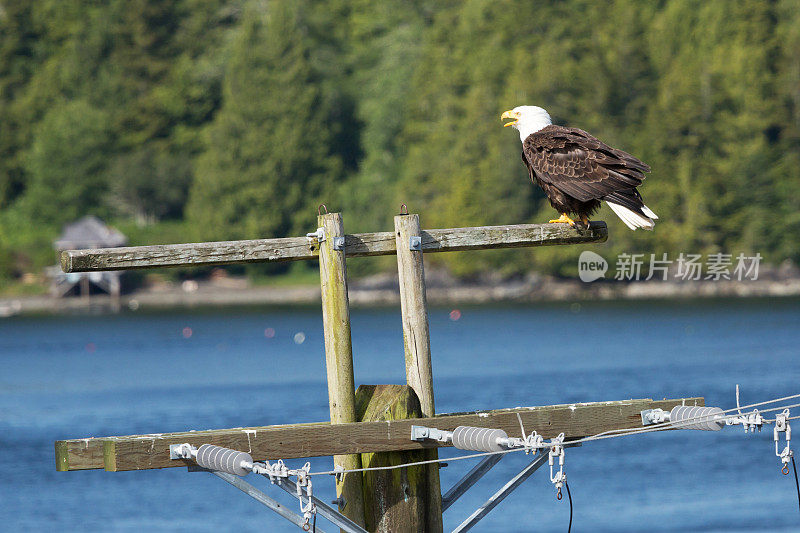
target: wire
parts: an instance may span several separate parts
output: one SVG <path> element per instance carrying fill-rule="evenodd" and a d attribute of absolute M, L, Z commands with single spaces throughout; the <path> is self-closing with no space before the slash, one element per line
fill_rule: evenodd
<path fill-rule="evenodd" d="M 571 533 L 571 529 L 573 518 L 573 504 L 571 496 L 571 494 L 568 483 L 565 480 L 565 486 L 567 491 L 570 509 L 569 522 L 568 529 L 568 533 Z"/>
<path fill-rule="evenodd" d="M 800 509 L 800 483 L 798 483 L 798 476 L 794 457 L 792 454 L 791 458 L 794 474 L 796 486 L 798 497 L 798 505 Z"/>
<path fill-rule="evenodd" d="M 507 450 L 487 452 L 483 452 L 448 458 L 442 458 L 395 465 L 372 467 L 366 467 L 357 469 L 339 470 L 324 471 L 318 472 L 309 472 L 307 476 L 324 475 L 336 475 L 350 473 L 372 471 L 389 470 L 407 467 L 426 465 L 448 461 L 454 461 L 494 455 L 499 455 L 516 452 L 525 451 L 525 448 L 512 448 Z"/>
<path fill-rule="evenodd" d="M 749 409 L 755 407 L 772 403 L 776 403 L 782 401 L 789 400 L 797 398 L 800 398 L 800 394 L 792 395 L 762 402 L 747 405 L 727 410 L 728 411 L 733 411 L 739 409 Z"/>
<path fill-rule="evenodd" d="M 656 424 L 649 427 L 639 428 L 627 428 L 611 430 L 580 439 L 568 441 L 571 444 L 624 436 L 633 434 L 646 433 L 665 430 L 683 426 L 690 422 L 697 420 L 707 420 L 710 415 L 706 414 L 698 415 L 698 416 L 677 421 L 673 421 Z M 761 413 L 776 411 L 796 407 L 800 407 L 800 403 L 761 410 Z M 736 418 L 739 414 L 727 414 L 717 420 L 724 420 Z M 738 409 L 734 408 L 723 411 L 724 414 Z M 774 401 L 770 401 L 752 405 L 763 405 Z M 765 420 L 765 422 L 773 422 L 773 420 Z M 743 406 L 744 409 L 752 406 Z M 786 397 L 793 398 L 797 396 Z"/>
<path fill-rule="evenodd" d="M 678 421 L 664 422 L 647 427 L 633 428 L 626 428 L 611 430 L 590 436 L 564 442 L 571 445 L 592 441 L 667 430 L 682 426 L 696 420 L 707 420 L 710 415 L 704 414 Z M 487 456 L 526 451 L 524 447 L 499 451 L 475 453 L 449 458 L 440 458 L 397 465 L 393 465 L 344 470 L 336 470 L 316 472 L 308 472 L 308 476 L 321 475 L 334 475 L 348 473 L 388 470 L 439 463 L 443 461 L 455 461 Z M 792 399 L 800 398 L 800 393 L 780 398 L 733 408 L 722 411 L 724 415 L 718 420 L 724 420 L 737 417 L 738 413 L 725 415 L 724 413 L 732 413 L 741 409 L 746 409 Z M 789 408 L 800 407 L 799 403 L 760 410 L 761 413 L 783 410 Z M 788 419 L 800 418 L 799 416 Z"/>

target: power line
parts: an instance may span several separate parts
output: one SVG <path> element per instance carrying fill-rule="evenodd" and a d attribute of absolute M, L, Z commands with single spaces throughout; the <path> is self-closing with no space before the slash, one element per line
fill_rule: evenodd
<path fill-rule="evenodd" d="M 676 426 L 685 426 L 688 422 L 708 419 L 709 414 L 706 414 L 677 421 L 663 422 L 650 427 L 636 428 L 627 428 L 611 430 L 591 436 L 586 437 L 572 441 L 569 443 L 589 442 L 589 441 L 626 436 L 634 434 L 647 433 L 672 429 Z M 762 413 L 777 411 L 781 411 L 789 408 L 800 407 L 800 403 L 785 405 L 760 411 Z M 718 420 L 725 420 L 737 418 L 739 413 L 721 416 Z M 764 405 L 775 401 L 763 402 L 754 405 Z M 734 408 L 723 411 L 725 413 L 738 410 Z M 772 422 L 775 420 L 765 420 L 765 422 Z M 746 410 L 749 406 L 743 406 Z M 798 397 L 799 395 L 787 398 Z"/>
<path fill-rule="evenodd" d="M 414 462 L 397 465 L 393 465 L 344 470 L 335 470 L 319 472 L 309 472 L 309 476 L 322 475 L 335 475 L 359 472 L 388 470 L 439 463 L 445 461 L 454 461 L 524 451 L 530 451 L 530 447 L 521 447 L 506 450 L 476 453 L 448 458 L 441 458 Z M 638 434 L 667 430 L 679 425 L 683 425 L 694 420 L 706 419 L 710 416 L 706 414 L 673 422 L 666 422 L 643 428 L 624 428 L 611 430 L 583 438 L 565 442 L 565 444 L 574 444 Z M 793 399 L 800 398 L 800 393 L 789 396 L 783 397 L 729 409 L 722 411 L 728 413 L 742 409 L 747 409 Z M 760 412 L 780 411 L 789 408 L 800 407 L 799 403 L 760 410 Z M 722 420 L 737 418 L 738 413 L 723 416 Z M 799 416 L 789 418 L 789 420 L 800 418 Z"/>

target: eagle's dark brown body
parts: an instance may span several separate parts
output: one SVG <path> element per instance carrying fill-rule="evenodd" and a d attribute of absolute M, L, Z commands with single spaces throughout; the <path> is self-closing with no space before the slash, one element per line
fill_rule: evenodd
<path fill-rule="evenodd" d="M 602 201 L 608 201 L 625 207 L 644 216 L 642 198 L 636 189 L 645 177 L 644 172 L 650 172 L 650 167 L 628 153 L 611 147 L 581 129 L 550 125 L 530 135 L 523 142 L 522 158 L 528 168 L 531 179 L 543 189 L 554 209 L 561 213 L 572 213 L 582 218 L 587 218 L 599 208 Z"/>

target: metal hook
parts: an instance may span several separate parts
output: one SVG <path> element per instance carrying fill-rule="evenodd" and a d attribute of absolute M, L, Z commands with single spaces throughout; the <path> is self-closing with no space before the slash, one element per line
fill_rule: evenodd
<path fill-rule="evenodd" d="M 326 215 L 328 212 L 326 205 L 323 203 L 318 205 L 318 215 L 322 215 L 322 214 L 321 210 L 324 209 Z"/>
<path fill-rule="evenodd" d="M 557 490 L 557 500 L 562 500 L 562 492 L 560 486 Z"/>
<path fill-rule="evenodd" d="M 786 463 L 784 463 L 781 472 L 782 470 L 783 475 L 788 475 L 789 473 L 788 464 Z"/>
<path fill-rule="evenodd" d="M 402 203 L 400 207 L 400 215 L 408 215 L 408 209 L 406 205 L 406 204 Z"/>
<path fill-rule="evenodd" d="M 304 531 L 308 531 L 310 530 L 309 519 L 307 518 L 302 527 L 302 528 Z"/>

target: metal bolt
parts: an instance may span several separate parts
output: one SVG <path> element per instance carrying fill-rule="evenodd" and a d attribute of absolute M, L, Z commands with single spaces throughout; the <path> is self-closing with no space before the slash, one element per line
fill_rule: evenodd
<path fill-rule="evenodd" d="M 342 510 L 343 511 L 346 506 L 346 502 L 344 498 L 340 496 L 336 499 L 331 501 L 331 504 L 339 506 L 340 510 Z"/>

